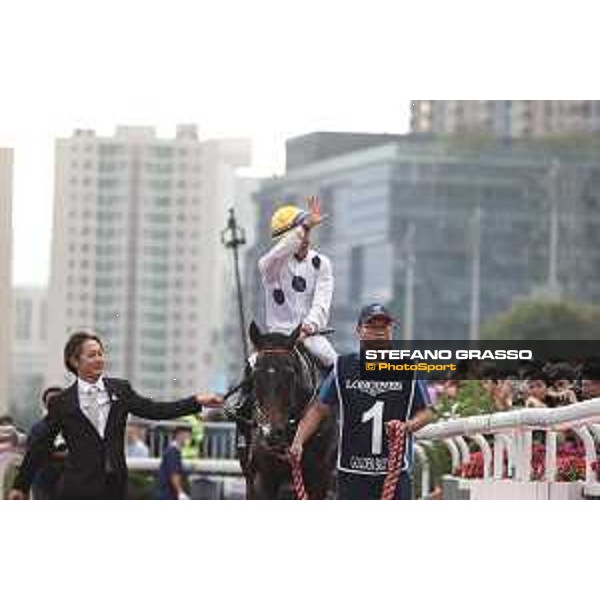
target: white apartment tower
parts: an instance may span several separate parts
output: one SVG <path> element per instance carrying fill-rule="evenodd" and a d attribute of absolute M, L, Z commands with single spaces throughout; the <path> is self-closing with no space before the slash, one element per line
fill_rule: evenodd
<path fill-rule="evenodd" d="M 11 149 L 0 148 L 0 316 L 0 415 L 7 413 L 9 409 L 10 353 L 10 343 L 12 338 L 11 317 L 12 301 L 11 297 L 12 281 L 12 189 L 13 153 Z"/>
<path fill-rule="evenodd" d="M 226 255 L 218 234 L 225 225 L 226 206 L 236 178 L 236 168 L 250 164 L 250 141 L 238 139 L 200 141 L 194 125 L 181 125 L 174 139 L 159 139 L 152 128 L 118 127 L 115 137 L 98 137 L 94 131 L 78 130 L 72 137 L 56 141 L 55 200 L 51 276 L 49 295 L 49 353 L 47 381 L 60 381 L 64 374 L 62 350 L 68 334 L 80 329 L 96 331 L 104 340 L 109 358 L 109 372 L 114 376 L 129 378 L 137 389 L 148 396 L 169 399 L 206 389 L 220 363 L 218 337 L 221 327 L 223 286 L 221 269 Z"/>

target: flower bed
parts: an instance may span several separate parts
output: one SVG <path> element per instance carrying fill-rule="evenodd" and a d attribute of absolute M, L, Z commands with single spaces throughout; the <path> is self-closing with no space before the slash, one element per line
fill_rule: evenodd
<path fill-rule="evenodd" d="M 585 481 L 586 467 L 585 452 L 582 443 L 566 442 L 557 447 L 557 470 L 556 481 L 562 482 Z M 468 462 L 458 467 L 453 474 L 458 477 L 469 479 L 483 479 L 484 467 L 482 451 L 472 451 Z M 531 481 L 543 481 L 545 474 L 545 448 L 543 444 L 534 444 L 532 448 L 531 466 L 532 472 Z M 504 461 L 503 478 L 508 477 L 507 456 L 505 452 Z M 592 466 L 600 476 L 600 460 L 594 462 Z"/>

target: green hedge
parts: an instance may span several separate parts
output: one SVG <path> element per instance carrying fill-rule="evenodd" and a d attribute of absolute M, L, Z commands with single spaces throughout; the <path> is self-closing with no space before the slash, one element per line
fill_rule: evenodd
<path fill-rule="evenodd" d="M 442 483 L 442 476 L 450 474 L 452 469 L 451 456 L 447 446 L 442 442 L 434 442 L 430 445 L 421 445 L 427 456 L 429 462 L 430 476 L 430 489 L 428 493 L 435 489 L 437 486 L 441 487 Z M 413 494 L 415 498 L 420 498 L 423 496 L 421 487 L 422 465 L 415 454 L 413 473 Z"/>

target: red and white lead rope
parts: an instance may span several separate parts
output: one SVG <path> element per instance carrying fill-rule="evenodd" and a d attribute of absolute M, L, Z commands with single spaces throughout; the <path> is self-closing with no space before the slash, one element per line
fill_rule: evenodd
<path fill-rule="evenodd" d="M 389 449 L 388 458 L 388 472 L 384 481 L 381 500 L 393 500 L 401 471 L 404 452 L 404 445 L 406 429 L 404 423 L 399 420 L 393 420 L 386 423 L 386 431 L 388 438 L 388 445 Z"/>
<path fill-rule="evenodd" d="M 301 463 L 297 459 L 294 455 L 290 455 L 289 459 L 290 461 L 292 474 L 293 486 L 298 500 L 308 500 L 309 498 L 305 488 L 303 479 Z"/>
<path fill-rule="evenodd" d="M 386 423 L 386 431 L 388 438 L 389 455 L 388 460 L 388 472 L 384 481 L 381 500 L 393 500 L 401 471 L 404 451 L 404 443 L 406 430 L 403 422 L 399 420 L 394 420 Z M 294 455 L 290 455 L 289 458 L 291 466 L 293 485 L 297 499 L 302 500 L 309 500 L 304 484 L 301 464 Z"/>

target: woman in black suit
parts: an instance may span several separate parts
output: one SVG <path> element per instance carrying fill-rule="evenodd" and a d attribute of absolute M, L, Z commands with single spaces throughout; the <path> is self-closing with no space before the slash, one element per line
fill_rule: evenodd
<path fill-rule="evenodd" d="M 174 402 L 156 402 L 137 394 L 128 381 L 104 376 L 105 356 L 102 342 L 98 336 L 80 331 L 72 335 L 65 346 L 64 355 L 65 365 L 78 379 L 50 401 L 46 418 L 46 435 L 37 439 L 25 456 L 9 498 L 22 499 L 27 497 L 35 473 L 45 462 L 59 432 L 64 438 L 68 451 L 63 478 L 59 490 L 59 499 L 125 499 L 127 491 L 127 469 L 124 451 L 124 441 L 127 418 L 130 413 L 139 417 L 156 420 L 172 419 L 199 412 L 204 407 L 220 407 L 223 399 L 215 394 L 200 394 Z"/>

